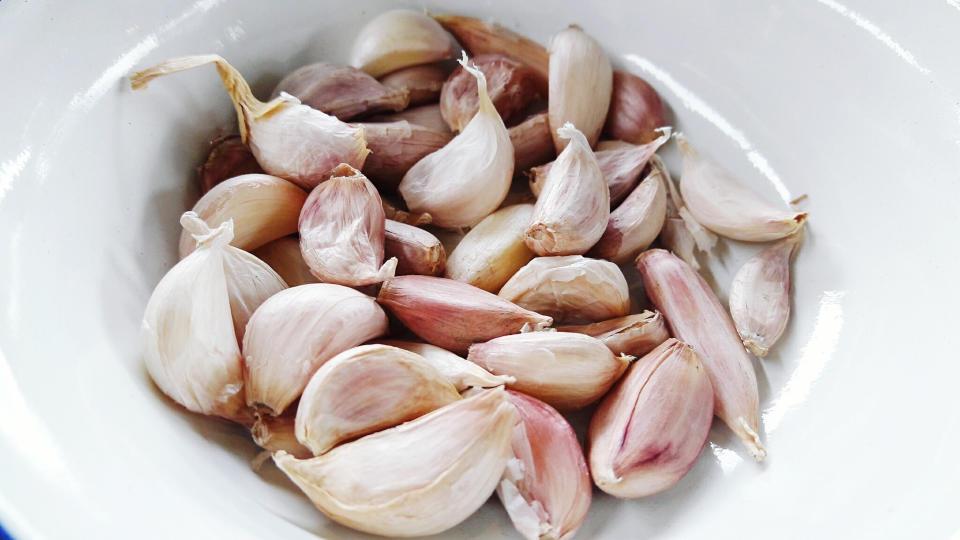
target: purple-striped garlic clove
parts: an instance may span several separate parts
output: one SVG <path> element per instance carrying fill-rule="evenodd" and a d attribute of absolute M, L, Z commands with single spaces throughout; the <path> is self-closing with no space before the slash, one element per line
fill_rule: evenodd
<path fill-rule="evenodd" d="M 582 333 L 597 338 L 606 344 L 615 355 L 643 356 L 668 339 L 669 335 L 663 316 L 660 312 L 645 311 L 639 314 L 628 315 L 585 325 L 570 325 L 557 327 L 557 331 Z"/>
<path fill-rule="evenodd" d="M 448 71 L 439 64 L 435 63 L 407 67 L 392 72 L 380 78 L 380 82 L 387 87 L 406 91 L 409 96 L 409 106 L 414 107 L 438 102 L 444 83 L 448 76 Z"/>
<path fill-rule="evenodd" d="M 519 62 L 507 56 L 499 54 L 486 54 L 473 57 L 472 62 L 485 75 L 489 97 L 500 116 L 507 125 L 513 123 L 531 103 L 540 97 L 538 86 L 534 72 Z M 479 97 L 474 76 L 461 67 L 452 73 L 444 85 L 440 98 L 441 115 L 454 132 L 460 132 L 479 110 Z"/>
<path fill-rule="evenodd" d="M 460 241 L 451 253 L 447 260 L 445 277 L 464 282 L 492 293 L 497 293 L 510 278 L 535 256 L 524 243 L 524 233 L 534 210 L 533 204 L 519 204 L 505 207 L 489 215 L 469 231 Z"/>
<path fill-rule="evenodd" d="M 640 144 L 650 142 L 658 137 L 657 129 L 667 126 L 666 112 L 659 94 L 643 79 L 631 73 L 618 70 L 613 73 L 612 95 L 609 109 L 603 131 L 605 136 L 615 139 Z"/>
<path fill-rule="evenodd" d="M 666 188 L 659 169 L 653 168 L 650 173 L 610 215 L 606 229 L 600 239 L 587 254 L 591 256 L 623 264 L 631 262 L 639 253 L 648 248 L 661 232 L 666 216 Z"/>
<path fill-rule="evenodd" d="M 409 104 L 409 91 L 404 88 L 394 88 L 386 86 L 368 74 L 354 67 L 319 62 L 300 67 L 283 78 L 278 84 L 272 94 L 274 98 L 285 92 L 299 99 L 301 103 L 343 120 L 348 120 L 361 116 L 378 112 L 404 110 Z"/>
<path fill-rule="evenodd" d="M 459 47 L 451 35 L 429 16 L 417 11 L 398 9 L 384 12 L 375 17 L 363 26 L 356 36 L 350 55 L 352 65 L 376 78 L 407 67 L 431 63 L 455 57 Z"/>
<path fill-rule="evenodd" d="M 572 25 L 552 36 L 549 46 L 549 77 L 548 110 L 555 148 L 558 154 L 568 145 L 568 138 L 561 135 L 557 129 L 568 123 L 575 125 L 583 134 L 588 142 L 587 146 L 592 147 L 598 140 L 606 118 L 611 100 L 613 73 L 609 58 L 601 46 L 578 26 Z"/>
<path fill-rule="evenodd" d="M 319 282 L 317 278 L 313 275 L 303 258 L 298 237 L 293 235 L 279 238 L 253 251 L 254 255 L 270 266 L 290 287 Z"/>
<path fill-rule="evenodd" d="M 385 257 L 392 257 L 397 259 L 396 275 L 414 274 L 425 275 L 440 275 L 444 271 L 446 259 L 446 252 L 440 241 L 431 233 L 420 228 L 400 222 L 387 219 L 385 226 Z"/>
<path fill-rule="evenodd" d="M 504 385 L 515 381 L 514 377 L 493 375 L 478 365 L 468 361 L 460 356 L 440 347 L 426 343 L 397 340 L 378 340 L 377 343 L 403 349 L 419 355 L 436 369 L 461 392 L 471 388 L 489 388 Z"/>
<path fill-rule="evenodd" d="M 210 148 L 207 158 L 197 169 L 197 174 L 202 193 L 206 193 L 219 183 L 234 177 L 247 174 L 260 174 L 264 173 L 249 148 L 241 139 L 240 135 L 223 135 L 209 142 Z"/>
<path fill-rule="evenodd" d="M 552 160 L 556 157 L 547 112 L 532 115 L 522 122 L 508 129 L 509 136 L 514 149 L 515 165 L 514 171 L 524 171 Z"/>
<path fill-rule="evenodd" d="M 364 128 L 368 147 L 371 152 L 364 164 L 363 173 L 381 189 L 392 191 L 396 190 L 407 171 L 426 156 L 435 152 L 444 147 L 452 138 L 451 134 L 406 121 L 406 120 L 388 122 L 370 122 L 358 124 Z"/>

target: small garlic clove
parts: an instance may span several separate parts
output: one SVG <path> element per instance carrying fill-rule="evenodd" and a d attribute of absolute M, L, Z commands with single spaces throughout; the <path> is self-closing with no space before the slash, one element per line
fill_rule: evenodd
<path fill-rule="evenodd" d="M 614 354 L 620 355 L 624 354 L 637 357 L 643 356 L 668 339 L 669 335 L 663 316 L 660 312 L 645 311 L 639 314 L 635 314 L 584 325 L 570 325 L 557 327 L 557 331 L 582 333 L 597 338 L 606 344 Z"/>
<path fill-rule="evenodd" d="M 717 244 L 718 237 L 701 225 L 687 208 L 666 166 L 658 156 L 654 155 L 651 159 L 650 164 L 651 170 L 658 170 L 668 189 L 669 195 L 667 207 L 667 218 L 679 218 L 686 232 L 675 229 L 673 235 L 667 238 L 678 246 L 678 253 L 689 253 L 689 258 L 682 256 L 693 268 L 699 270 L 699 264 L 693 254 L 692 246 L 703 252 L 709 252 Z M 692 242 L 693 246 L 688 245 Z"/>
<path fill-rule="evenodd" d="M 322 454 L 342 442 L 401 424 L 460 399 L 457 389 L 436 369 L 417 354 L 399 348 L 383 345 L 365 345 L 348 349 L 325 362 L 312 377 L 302 394 L 296 416 L 296 438 L 316 455 Z"/>
<path fill-rule="evenodd" d="M 713 415 L 713 391 L 709 379 L 697 355 L 691 347 L 671 338 L 632 365 L 617 386 L 607 395 L 596 409 L 589 428 L 589 452 L 590 468 L 594 481 L 601 490 L 618 497 L 633 498 L 651 495 L 672 487 L 693 467 L 706 442 Z"/>
<path fill-rule="evenodd" d="M 434 18 L 446 29 L 453 34 L 471 55 L 494 54 L 501 54 L 509 56 L 533 70 L 539 79 L 541 87 L 545 88 L 549 75 L 549 53 L 542 45 L 496 23 L 483 21 L 475 18 L 455 15 L 435 15 Z"/>
<path fill-rule="evenodd" d="M 395 277 L 384 282 L 377 300 L 386 307 L 408 328 L 427 342 L 454 352 L 466 352 L 471 344 L 518 332 L 526 325 L 536 329 L 541 329 L 553 323 L 551 318 L 522 308 L 500 297 L 459 281 L 437 277 L 408 275 Z"/>
<path fill-rule="evenodd" d="M 321 456 L 307 460 L 298 460 L 282 451 L 274 455 L 274 461 L 323 513 L 334 521 L 364 532 L 393 537 L 423 536 L 445 531 L 467 518 L 489 498 L 499 481 L 509 455 L 512 430 L 517 418 L 515 408 L 508 402 L 502 389 L 492 389 L 453 403 L 406 423 L 342 445 Z"/>
<path fill-rule="evenodd" d="M 619 264 L 629 263 L 641 252 L 649 247 L 657 237 L 662 229 L 666 215 L 667 190 L 659 170 L 654 167 L 650 173 L 610 215 L 606 229 L 600 239 L 587 254 L 591 256 L 609 260 Z"/>
<path fill-rule="evenodd" d="M 426 156 L 442 148 L 452 139 L 452 135 L 403 120 L 385 123 L 364 123 L 359 125 L 363 126 L 366 135 L 368 147 L 371 151 L 364 165 L 363 171 L 379 188 L 391 191 L 395 190 L 409 169 Z"/>
<path fill-rule="evenodd" d="M 493 375 L 481 367 L 445 349 L 426 343 L 396 340 L 378 340 L 377 343 L 403 349 L 419 355 L 436 369 L 461 392 L 473 387 L 478 388 L 487 388 L 499 386 L 515 382 L 514 377 Z"/>
<path fill-rule="evenodd" d="M 700 266 L 695 256 L 694 251 L 696 244 L 694 238 L 687 228 L 682 218 L 676 217 L 667 217 L 664 222 L 659 238 L 660 242 L 662 246 L 682 259 L 695 270 L 699 270 Z"/>
<path fill-rule="evenodd" d="M 404 110 L 409 104 L 409 91 L 403 88 L 392 88 L 384 85 L 368 74 L 356 68 L 320 62 L 303 66 L 290 73 L 281 80 L 273 91 L 272 99 L 284 92 L 296 97 L 304 104 L 340 119 L 347 120 L 360 116 L 377 112 Z"/>
<path fill-rule="evenodd" d="M 732 174 L 694 149 L 683 135 L 676 135 L 683 157 L 683 172 L 680 182 L 680 189 L 686 207 L 697 221 L 715 233 L 737 240 L 759 242 L 780 239 L 798 231 L 806 221 L 807 214 L 771 204 L 739 182 Z"/>
<path fill-rule="evenodd" d="M 531 260 L 535 256 L 525 244 L 523 235 L 535 207 L 531 204 L 519 204 L 502 208 L 486 217 L 466 234 L 451 253 L 447 260 L 445 277 L 464 282 L 489 292 L 497 293 L 513 274 Z"/>
<path fill-rule="evenodd" d="M 626 356 L 615 356 L 603 342 L 584 334 L 548 331 L 534 331 L 518 334 L 507 335 L 470 346 L 467 359 L 497 375 L 509 375 L 515 377 L 516 382 L 508 384 L 508 388 L 527 394 L 543 401 L 560 410 L 570 410 L 584 407 L 600 399 L 619 378 L 627 367 L 632 357 Z"/>
<path fill-rule="evenodd" d="M 308 194 L 288 180 L 264 174 L 248 174 L 229 179 L 216 185 L 195 204 L 192 210 L 212 228 L 231 218 L 234 223 L 234 238 L 230 245 L 250 251 L 276 239 L 296 232 L 300 212 Z M 181 258 L 192 252 L 196 242 L 185 229 L 180 236 L 179 249 Z"/>
<path fill-rule="evenodd" d="M 536 399 L 517 392 L 508 391 L 508 398 L 517 411 L 521 421 L 514 427 L 511 446 L 512 454 L 496 492 L 519 533 L 528 540 L 572 538 L 585 519 L 592 499 L 592 485 L 583 451 L 571 426 L 554 408 Z"/>
<path fill-rule="evenodd" d="M 487 89 L 490 99 L 500 116 L 506 124 L 511 124 L 534 101 L 540 96 L 534 72 L 522 64 L 504 55 L 476 55 L 472 60 L 475 67 L 483 72 L 487 81 Z M 479 110 L 479 99 L 475 77 L 461 66 L 452 73 L 444 85 L 440 98 L 441 115 L 454 132 L 460 132 Z"/>
<path fill-rule="evenodd" d="M 600 238 L 606 228 L 610 213 L 609 190 L 599 165 L 583 134 L 569 123 L 558 129 L 560 136 L 571 139 L 572 143 L 561 152 L 547 176 L 525 235 L 525 241 L 530 250 L 539 255 L 570 255 L 586 253 Z"/>
<path fill-rule="evenodd" d="M 207 193 L 216 185 L 230 178 L 247 174 L 260 174 L 264 172 L 256 160 L 249 148 L 241 139 L 240 135 L 224 135 L 210 141 L 210 150 L 205 162 L 196 169 L 202 193 Z"/>
<path fill-rule="evenodd" d="M 749 260 L 739 269 L 730 288 L 729 301 L 730 312 L 738 332 L 745 346 L 758 357 L 765 356 L 782 335 L 788 323 L 790 314 L 790 266 L 791 258 L 800 245 L 801 237 L 799 234 L 784 239 L 765 249 Z"/>
<path fill-rule="evenodd" d="M 255 443 L 262 448 L 272 453 L 283 451 L 299 459 L 305 459 L 314 457 L 313 452 L 298 441 L 295 434 L 295 415 L 289 410 L 284 414 L 278 417 L 264 416 L 258 417 L 251 428 L 251 434 Z"/>
<path fill-rule="evenodd" d="M 382 198 L 382 205 L 386 219 L 396 221 L 410 225 L 417 226 L 426 225 L 432 223 L 432 216 L 427 213 L 411 213 L 401 209 L 385 198 Z"/>
<path fill-rule="evenodd" d="M 509 137 L 514 148 L 515 164 L 515 171 L 523 171 L 550 161 L 556 156 L 547 113 L 543 112 L 531 116 L 522 122 L 508 129 Z"/>
<path fill-rule="evenodd" d="M 673 336 L 694 348 L 707 372 L 715 394 L 715 412 L 741 440 L 753 457 L 761 462 L 767 454 L 759 435 L 759 401 L 756 375 L 750 358 L 743 346 L 730 317 L 714 293 L 701 276 L 682 260 L 661 248 L 643 252 L 637 259 L 637 268 L 641 275 L 645 291 L 652 303 L 663 313 Z"/>
<path fill-rule="evenodd" d="M 387 87 L 406 91 L 409 96 L 409 106 L 413 107 L 426 104 L 435 103 L 439 100 L 443 85 L 448 76 L 447 70 L 438 64 L 423 64 L 400 69 L 392 72 L 380 78 L 380 82 Z"/>
<path fill-rule="evenodd" d="M 512 179 L 514 162 L 513 148 L 505 126 L 487 94 L 485 77 L 481 71 L 469 65 L 465 58 L 459 61 L 477 80 L 480 98 L 479 111 L 459 135 L 442 148 L 424 157 L 406 172 L 399 186 L 399 191 L 408 207 L 414 212 L 429 212 L 433 217 L 433 224 L 447 228 L 472 227 L 498 208 L 509 191 Z"/>
<path fill-rule="evenodd" d="M 422 13 L 409 10 L 392 10 L 381 13 L 367 23 L 358 33 L 350 53 L 351 64 L 374 77 L 378 77 L 407 67 L 435 62 L 455 57 L 459 48 L 452 36 L 430 17 Z"/>
<path fill-rule="evenodd" d="M 391 259 L 384 263 L 385 217 L 380 196 L 371 182 L 359 171 L 345 164 L 341 164 L 333 171 L 330 179 L 313 189 L 303 206 L 299 220 L 300 244 L 304 259 L 315 276 L 323 282 L 357 286 L 379 283 L 395 274 L 397 259 Z"/>
<path fill-rule="evenodd" d="M 368 121 L 378 123 L 384 123 L 404 121 L 426 128 L 434 132 L 448 135 L 448 139 L 452 138 L 453 134 L 449 127 L 443 119 L 438 102 L 430 105 L 425 105 L 408 109 L 394 114 L 373 116 Z"/>
<path fill-rule="evenodd" d="M 313 275 L 303 258 L 298 237 L 292 235 L 279 238 L 253 251 L 254 255 L 270 266 L 290 287 L 311 283 L 317 283 L 318 279 Z"/>
<path fill-rule="evenodd" d="M 442 244 L 434 235 L 427 231 L 411 225 L 391 220 L 386 220 L 385 229 L 385 256 L 396 258 L 398 262 L 396 269 L 396 275 L 418 274 L 423 275 L 439 275 L 443 273 L 446 260 L 446 253 Z"/>
<path fill-rule="evenodd" d="M 529 310 L 553 317 L 555 322 L 592 322 L 627 315 L 630 309 L 630 301 L 628 284 L 620 268 L 611 262 L 575 255 L 571 256 L 539 257 L 533 259 L 511 277 L 499 292 L 499 296 Z"/>
<path fill-rule="evenodd" d="M 388 323 L 386 315 L 374 299 L 348 287 L 325 283 L 318 283 L 289 288 L 272 296 L 255 311 L 248 324 L 243 342 L 244 372 L 247 404 L 266 414 L 279 415 L 299 396 L 315 371 L 325 362 L 337 354 L 386 333 Z"/>
<path fill-rule="evenodd" d="M 572 123 L 582 132 L 591 148 L 598 140 L 610 106 L 613 77 L 612 69 L 608 56 L 601 46 L 578 26 L 572 25 L 552 36 L 549 46 L 550 55 L 549 66 L 549 92 L 548 109 L 555 147 L 558 154 L 567 146 L 567 139 L 556 130 L 567 123 Z"/>
<path fill-rule="evenodd" d="M 659 94 L 643 79 L 631 73 L 618 70 L 613 72 L 611 100 L 603 131 L 607 137 L 637 144 L 647 143 L 658 138 L 657 129 L 668 125 L 665 109 Z"/>

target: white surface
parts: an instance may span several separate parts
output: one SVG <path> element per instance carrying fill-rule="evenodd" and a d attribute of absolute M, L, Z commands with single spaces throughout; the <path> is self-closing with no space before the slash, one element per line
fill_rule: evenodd
<path fill-rule="evenodd" d="M 664 95 L 689 138 L 770 198 L 811 195 L 801 206 L 811 214 L 807 239 L 795 267 L 795 313 L 787 334 L 760 370 L 763 429 L 771 458 L 762 467 L 750 462 L 726 430 L 715 424 L 710 445 L 693 471 L 669 493 L 637 502 L 598 496 L 579 538 L 671 538 L 948 537 L 960 529 L 960 391 L 956 321 L 960 192 L 960 7 L 955 0 L 915 2 L 826 0 L 781 3 L 664 1 L 589 3 L 451 1 L 433 9 L 493 17 L 540 40 L 573 21 L 600 39 L 619 65 L 645 76 Z M 0 522 L 18 538 L 263 538 L 362 538 L 323 519 L 272 466 L 262 479 L 247 466 L 256 451 L 241 430 L 182 412 L 160 396 L 148 380 L 137 352 L 137 327 L 151 288 L 175 259 L 178 215 L 196 198 L 192 174 L 207 140 L 233 120 L 233 111 L 212 67 L 157 80 L 146 92 L 131 93 L 124 76 L 173 55 L 219 52 L 248 76 L 261 97 L 287 71 L 311 60 L 344 60 L 354 31 L 388 2 L 273 2 L 271 10 L 256 2 L 6 2 L 0 3 L 0 69 L 4 78 L 0 126 Z M 516 537 L 495 501 L 445 538 Z M 723 286 L 754 248 L 727 243 L 722 262 L 711 264 Z"/>

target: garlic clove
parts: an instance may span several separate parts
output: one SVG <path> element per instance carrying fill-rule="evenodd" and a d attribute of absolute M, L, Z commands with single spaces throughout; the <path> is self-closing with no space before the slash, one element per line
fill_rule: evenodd
<path fill-rule="evenodd" d="M 683 172 L 680 182 L 680 189 L 686 207 L 697 221 L 715 233 L 737 240 L 759 242 L 779 239 L 799 231 L 808 215 L 771 204 L 739 182 L 733 175 L 692 147 L 683 135 L 678 134 L 676 138 L 683 156 Z"/>
<path fill-rule="evenodd" d="M 513 454 L 496 491 L 518 532 L 528 540 L 572 538 L 585 519 L 592 499 L 592 485 L 582 449 L 570 424 L 553 408 L 539 400 L 517 392 L 508 391 L 508 398 L 517 411 L 521 421 L 514 427 L 511 446 Z"/>
<path fill-rule="evenodd" d="M 399 186 L 399 191 L 410 210 L 417 212 L 429 212 L 433 217 L 435 225 L 448 228 L 472 227 L 496 209 L 506 196 L 511 184 L 514 161 L 513 148 L 505 126 L 487 94 L 485 77 L 482 72 L 467 64 L 465 57 L 459 61 L 477 80 L 480 98 L 480 110 L 458 136 L 442 148 L 426 156 L 408 170 Z"/>
<path fill-rule="evenodd" d="M 572 25 L 552 36 L 549 46 L 549 91 L 548 108 L 555 148 L 558 154 L 566 147 L 568 138 L 562 136 L 557 130 L 566 123 L 572 123 L 582 132 L 591 148 L 598 140 L 610 106 L 613 77 L 612 69 L 608 56 L 601 46 L 578 26 Z"/>
<path fill-rule="evenodd" d="M 516 382 L 508 384 L 508 388 L 527 394 L 543 401 L 560 410 L 570 410 L 584 407 L 600 399 L 619 378 L 632 360 L 629 356 L 615 356 L 603 342 L 584 334 L 547 331 L 534 331 L 526 333 L 507 335 L 473 345 L 469 349 L 467 359 L 497 375 L 509 375 L 515 377 Z"/>
<path fill-rule="evenodd" d="M 666 215 L 666 188 L 660 172 L 657 168 L 653 168 L 650 173 L 610 215 L 606 229 L 600 239 L 587 254 L 594 257 L 606 259 L 619 264 L 629 263 L 641 252 L 649 247 L 662 230 Z"/>
<path fill-rule="evenodd" d="M 275 294 L 287 288 L 286 282 L 266 263 L 250 253 L 228 245 L 224 250 L 224 257 L 223 262 L 228 294 L 235 331 L 238 342 L 242 342 L 247 324 L 253 313 L 262 303 Z"/>
<path fill-rule="evenodd" d="M 459 48 L 452 36 L 430 17 L 422 13 L 409 10 L 391 10 L 380 14 L 368 22 L 357 34 L 350 56 L 352 65 L 366 72 L 372 76 L 377 77 L 411 66 L 430 63 L 455 57 Z"/>
<path fill-rule="evenodd" d="M 317 283 L 318 279 L 313 275 L 303 258 L 298 237 L 293 235 L 279 238 L 257 249 L 251 253 L 267 264 L 291 287 L 311 283 Z"/>
<path fill-rule="evenodd" d="M 409 169 L 426 156 L 442 148 L 452 139 L 452 135 L 403 120 L 385 123 L 364 123 L 359 125 L 363 126 L 371 153 L 365 162 L 363 171 L 379 188 L 391 191 L 395 190 Z"/>
<path fill-rule="evenodd" d="M 575 255 L 571 256 L 539 257 L 533 259 L 511 277 L 499 292 L 499 296 L 521 307 L 553 317 L 555 322 L 592 322 L 627 315 L 630 309 L 630 301 L 628 284 L 620 268 L 611 262 Z"/>
<path fill-rule="evenodd" d="M 342 445 L 321 456 L 306 460 L 298 460 L 282 451 L 274 455 L 274 461 L 323 513 L 334 521 L 364 532 L 393 537 L 421 536 L 442 532 L 461 522 L 478 509 L 493 492 L 502 474 L 509 454 L 512 430 L 517 418 L 514 407 L 508 402 L 502 389 L 492 389 L 453 403 L 406 423 Z"/>
<path fill-rule="evenodd" d="M 730 312 L 738 332 L 745 346 L 758 357 L 764 357 L 778 340 L 786 328 L 790 314 L 790 266 L 791 258 L 800 245 L 801 236 L 797 234 L 786 238 L 765 249 L 749 260 L 739 269 L 730 288 L 729 301 Z"/>
<path fill-rule="evenodd" d="M 508 129 L 509 137 L 514 148 L 515 164 L 515 171 L 523 171 L 550 161 L 556 156 L 547 113 L 543 112 L 531 116 L 522 122 Z"/>
<path fill-rule="evenodd" d="M 533 70 L 540 81 L 540 86 L 545 87 L 549 74 L 549 53 L 542 45 L 496 23 L 483 21 L 479 19 L 455 15 L 435 15 L 434 18 L 446 29 L 453 34 L 471 55 L 494 54 L 501 54 L 509 56 Z"/>
<path fill-rule="evenodd" d="M 433 234 L 414 226 L 391 220 L 386 220 L 385 227 L 385 256 L 397 259 L 396 275 L 414 274 L 429 275 L 439 275 L 443 273 L 446 260 L 446 253 L 442 244 Z"/>
<path fill-rule="evenodd" d="M 342 442 L 401 424 L 460 399 L 457 389 L 436 369 L 417 354 L 401 349 L 384 345 L 365 345 L 348 349 L 325 362 L 312 377 L 302 394 L 296 417 L 296 438 L 316 455 L 322 454 Z"/>
<path fill-rule="evenodd" d="M 682 259 L 695 270 L 699 270 L 700 266 L 695 256 L 694 251 L 696 244 L 694 238 L 687 228 L 683 220 L 678 217 L 667 217 L 664 222 L 659 238 L 660 242 L 662 246 Z"/>
<path fill-rule="evenodd" d="M 216 185 L 230 178 L 247 174 L 260 174 L 264 172 L 256 160 L 249 148 L 241 139 L 240 135 L 225 135 L 216 138 L 210 142 L 210 151 L 204 163 L 196 169 L 202 193 L 207 193 Z"/>
<path fill-rule="evenodd" d="M 386 219 L 396 221 L 410 225 L 417 226 L 426 225 L 432 223 L 432 216 L 427 213 L 411 213 L 399 208 L 387 199 L 382 198 L 382 205 Z"/>
<path fill-rule="evenodd" d="M 598 163 L 583 134 L 569 123 L 558 129 L 560 135 L 573 141 L 559 156 L 548 174 L 536 203 L 533 215 L 525 234 L 525 241 L 530 250 L 539 255 L 572 255 L 585 253 L 600 239 L 606 227 L 610 213 L 609 190 Z"/>
<path fill-rule="evenodd" d="M 276 239 L 296 232 L 298 217 L 307 195 L 302 189 L 284 179 L 264 174 L 248 174 L 229 179 L 216 185 L 195 204 L 192 210 L 213 228 L 230 218 L 234 223 L 234 238 L 230 245 L 250 251 Z M 181 258 L 193 251 L 196 242 L 185 229 L 180 236 L 179 249 Z"/>
<path fill-rule="evenodd" d="M 590 468 L 594 481 L 601 490 L 618 497 L 633 498 L 651 495 L 672 487 L 693 467 L 706 442 L 713 415 L 713 392 L 709 378 L 692 347 L 671 338 L 632 365 L 619 383 L 600 403 L 591 420 L 589 430 L 589 452 Z"/>
<path fill-rule="evenodd" d="M 247 404 L 266 414 L 279 415 L 299 396 L 315 371 L 333 356 L 386 333 L 388 323 L 386 315 L 374 299 L 348 287 L 325 283 L 318 283 L 289 288 L 272 296 L 255 311 L 248 324 L 243 343 L 244 371 Z"/>
<path fill-rule="evenodd" d="M 423 64 L 400 69 L 392 72 L 380 78 L 380 82 L 386 87 L 398 90 L 405 90 L 409 96 L 409 106 L 413 107 L 426 104 L 435 103 L 439 100 L 443 85 L 448 75 L 447 71 L 440 64 Z"/>
<path fill-rule="evenodd" d="M 379 115 L 369 118 L 370 123 L 384 123 L 404 121 L 426 128 L 434 132 L 448 135 L 448 140 L 454 136 L 449 127 L 443 119 L 438 102 L 433 104 L 410 108 L 400 112 L 386 115 Z"/>
<path fill-rule="evenodd" d="M 647 296 L 664 315 L 673 336 L 694 348 L 707 372 L 715 394 L 714 411 L 742 441 L 756 461 L 762 461 L 767 454 L 759 435 L 759 403 L 757 381 L 752 362 L 741 342 L 730 317 L 714 293 L 699 274 L 679 258 L 662 249 L 653 249 L 642 253 L 637 260 L 637 268 L 641 275 Z"/>
<path fill-rule="evenodd" d="M 493 375 L 481 367 L 445 349 L 426 343 L 397 340 L 378 340 L 376 343 L 406 350 L 419 355 L 436 369 L 461 392 L 473 387 L 478 388 L 486 388 L 504 385 L 515 381 L 514 377 Z"/>
<path fill-rule="evenodd" d="M 272 453 L 282 451 L 286 452 L 299 459 L 305 459 L 314 457 L 313 452 L 298 441 L 295 434 L 295 415 L 289 410 L 282 415 L 277 417 L 265 416 L 259 416 L 251 428 L 251 434 L 255 443 L 265 450 Z"/>
<path fill-rule="evenodd" d="M 459 281 L 437 277 L 408 275 L 395 277 L 384 282 L 377 299 L 379 303 L 385 306 L 408 328 L 427 342 L 454 352 L 466 352 L 471 344 L 518 332 L 526 325 L 535 329 L 541 329 L 553 323 L 551 318 L 522 308 L 493 294 Z"/>
<path fill-rule="evenodd" d="M 637 144 L 647 143 L 658 138 L 657 129 L 668 125 L 665 109 L 659 94 L 643 79 L 631 73 L 618 70 L 613 72 L 611 100 L 603 131 L 607 137 Z"/>
<path fill-rule="evenodd" d="M 483 72 L 487 82 L 487 89 L 489 97 L 500 116 L 506 124 L 510 124 L 534 101 L 540 97 L 535 73 L 524 65 L 504 55 L 477 55 L 471 60 L 475 67 Z M 444 85 L 440 98 L 440 107 L 443 118 L 454 132 L 460 132 L 479 110 L 479 99 L 475 77 L 461 66 L 452 73 Z"/>
<path fill-rule="evenodd" d="M 532 215 L 534 206 L 530 204 L 518 204 L 502 208 L 486 217 L 466 234 L 451 253 L 447 260 L 445 277 L 464 282 L 489 292 L 497 293 L 513 274 L 531 260 L 534 256 L 524 242 L 524 232 Z"/>
<path fill-rule="evenodd" d="M 556 327 L 558 331 L 582 333 L 597 338 L 606 344 L 615 355 L 643 356 L 668 339 L 669 335 L 663 316 L 660 312 L 645 311 L 639 314 L 635 314 L 584 325 L 569 325 Z"/>
<path fill-rule="evenodd" d="M 290 73 L 279 82 L 272 94 L 272 99 L 285 92 L 297 98 L 304 104 L 345 121 L 371 113 L 386 111 L 399 111 L 405 109 L 409 102 L 409 91 L 404 88 L 392 88 L 382 84 L 368 74 L 356 68 L 319 62 L 303 66 Z"/>
<path fill-rule="evenodd" d="M 249 86 L 237 70 L 218 55 L 200 55 L 171 59 L 131 76 L 132 89 L 143 89 L 152 79 L 207 64 L 215 64 L 225 87 L 228 91 L 236 109 L 242 141 L 248 144 L 259 165 L 269 174 L 289 180 L 304 189 L 310 189 L 329 177 L 330 171 L 339 163 L 347 163 L 360 169 L 368 153 L 362 129 L 354 127 L 322 112 L 302 104 L 296 98 L 285 93 L 267 103 L 260 102 L 252 93 Z"/>
<path fill-rule="evenodd" d="M 380 196 L 371 182 L 359 171 L 344 163 L 333 170 L 330 179 L 314 188 L 304 204 L 299 219 L 300 243 L 304 259 L 315 276 L 324 282 L 355 286 L 376 284 L 392 276 L 396 270 L 397 259 L 391 259 L 384 263 L 385 217 Z"/>

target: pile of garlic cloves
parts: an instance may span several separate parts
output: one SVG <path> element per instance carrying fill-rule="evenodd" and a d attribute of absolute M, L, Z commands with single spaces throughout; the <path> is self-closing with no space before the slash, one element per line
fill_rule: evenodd
<path fill-rule="evenodd" d="M 770 353 L 789 325 L 792 263 L 803 237 L 807 214 L 762 198 L 669 126 L 663 101 L 652 86 L 636 75 L 615 69 L 601 45 L 578 25 L 558 30 L 546 47 L 499 25 L 468 17 L 393 10 L 374 17 L 359 31 L 347 66 L 320 59 L 285 76 L 268 101 L 258 100 L 239 71 L 217 54 L 176 58 L 131 75 L 132 88 L 143 88 L 156 77 L 214 64 L 237 113 L 237 134 L 217 136 L 197 174 L 203 196 L 180 217 L 179 262 L 162 278 L 148 301 L 141 329 L 142 352 L 149 374 L 162 392 L 191 412 L 223 418 L 249 428 L 253 440 L 326 517 L 350 528 L 391 538 L 436 534 L 459 524 L 496 493 L 518 533 L 526 539 L 571 539 L 587 518 L 594 486 L 617 498 L 640 498 L 670 489 L 691 469 L 704 449 L 714 417 L 725 423 L 757 462 L 765 458 L 755 360 Z M 737 272 L 725 307 L 699 270 L 717 259 L 719 238 L 752 243 L 769 242 Z M 677 182 L 656 151 L 675 140 L 683 158 Z M 580 441 L 563 413 L 586 409 L 591 417 L 586 441 Z M 644 297 L 627 278 L 639 274 Z"/>

